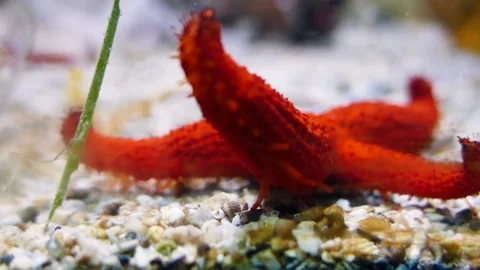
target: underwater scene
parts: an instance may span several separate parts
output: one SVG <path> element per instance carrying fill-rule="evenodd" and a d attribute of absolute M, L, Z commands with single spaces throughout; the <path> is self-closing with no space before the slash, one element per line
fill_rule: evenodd
<path fill-rule="evenodd" d="M 347 269 L 480 269 L 480 29 L 480 1 L 469 0 L 123 0 L 1 0 L 0 11 L 0 269 L 268 269 Z"/>

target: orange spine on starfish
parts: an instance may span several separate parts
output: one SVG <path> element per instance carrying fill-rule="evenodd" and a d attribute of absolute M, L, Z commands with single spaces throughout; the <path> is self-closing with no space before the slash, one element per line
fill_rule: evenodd
<path fill-rule="evenodd" d="M 480 189 L 480 143 L 466 138 L 459 138 L 463 160 L 463 162 L 438 162 L 430 161 L 414 155 L 397 152 L 374 145 L 357 142 L 353 140 L 345 140 L 337 146 L 336 164 L 338 169 L 332 178 L 332 183 L 348 187 L 371 190 L 377 189 L 384 192 L 392 192 L 430 198 L 449 199 L 460 198 L 478 193 Z"/>
<path fill-rule="evenodd" d="M 333 123 L 325 124 L 312 121 L 309 116 L 300 112 L 288 101 L 256 75 L 249 73 L 245 67 L 240 66 L 225 52 L 221 43 L 221 25 L 216 21 L 214 10 L 207 9 L 192 16 L 186 24 L 180 38 L 179 48 L 181 63 L 187 78 L 192 86 L 194 95 L 206 120 L 213 126 L 260 183 L 260 192 L 253 208 L 257 207 L 266 196 L 271 185 L 279 186 L 295 192 L 295 185 L 314 187 L 327 191 L 332 190 L 321 182 L 330 174 L 333 167 L 335 137 L 332 133 L 335 129 Z"/>
<path fill-rule="evenodd" d="M 250 176 L 248 172 L 235 156 L 234 157 L 227 145 L 220 139 L 218 134 L 207 122 L 203 121 L 182 127 L 162 137 L 149 138 L 138 140 L 103 135 L 91 129 L 88 135 L 81 158 L 82 163 L 89 167 L 99 171 L 106 171 L 116 175 L 126 175 L 131 176 L 138 180 L 147 180 L 151 178 L 203 177 L 218 176 Z M 64 120 L 61 131 L 64 142 L 68 143 L 74 135 L 82 111 L 72 110 Z"/>

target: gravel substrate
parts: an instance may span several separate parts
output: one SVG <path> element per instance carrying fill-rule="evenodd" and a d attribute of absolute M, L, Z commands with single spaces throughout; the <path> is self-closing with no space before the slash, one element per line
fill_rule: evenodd
<path fill-rule="evenodd" d="M 60 122 L 70 104 L 65 93 L 71 68 L 53 65 L 38 65 L 21 68 L 15 75 L 1 73 L 2 109 L 0 118 L 0 269 L 150 269 L 256 269 L 419 269 L 464 269 L 480 267 L 480 222 L 476 213 L 480 210 L 480 196 L 448 201 L 393 195 L 391 203 L 385 204 L 377 193 L 317 195 L 310 201 L 300 201 L 279 190 L 274 191 L 262 210 L 248 211 L 256 196 L 256 183 L 243 179 L 212 179 L 192 179 L 191 184 L 181 196 L 151 194 L 143 187 L 127 192 L 112 192 L 112 176 L 80 170 L 74 176 L 68 197 L 45 232 L 46 215 L 64 164 L 64 156 L 51 160 L 64 148 L 58 133 Z M 436 133 L 436 144 L 425 154 L 434 159 L 459 159 L 458 147 L 453 136 L 477 134 L 480 130 L 478 105 L 480 74 L 480 61 L 475 57 L 458 51 L 437 26 L 407 23 L 378 26 L 346 23 L 338 29 L 330 46 L 307 46 L 293 47 L 273 41 L 249 43 L 243 30 L 226 31 L 223 39 L 226 47 L 238 61 L 263 77 L 304 111 L 320 112 L 330 107 L 360 100 L 382 100 L 402 104 L 407 98 L 405 85 L 409 76 L 419 74 L 429 77 L 433 82 L 443 115 L 442 121 Z M 113 51 L 95 116 L 98 129 L 117 136 L 142 137 L 165 134 L 174 127 L 200 119 L 200 113 L 193 99 L 187 97 L 190 86 L 177 84 L 184 76 L 177 61 L 169 57 L 175 54 L 174 46 L 129 47 L 128 31 L 121 32 Z M 39 50 L 52 50 L 53 44 L 62 45 L 53 49 L 77 56 L 85 54 L 85 42 L 97 40 L 104 30 L 105 16 L 99 12 L 94 20 L 88 20 L 91 32 L 65 31 L 78 24 L 79 14 L 63 14 L 63 19 L 77 18 L 61 26 L 54 23 L 38 26 L 41 40 L 36 43 Z M 91 63 L 78 65 L 83 89 L 88 89 L 93 68 Z M 146 115 L 133 104 L 149 104 Z"/>
<path fill-rule="evenodd" d="M 371 194 L 349 195 L 348 199 L 335 196 L 317 196 L 310 207 L 279 191 L 274 192 L 262 209 L 253 211 L 248 210 L 256 198 L 247 188 L 227 193 L 214 184 L 209 189 L 196 192 L 196 196 L 185 195 L 180 198 L 173 197 L 125 194 L 121 196 L 103 193 L 97 188 L 73 188 L 45 233 L 45 223 L 48 212 L 48 200 L 38 200 L 14 214 L 0 219 L 0 263 L 13 269 L 65 269 L 84 268 L 123 269 L 127 268 L 146 269 L 360 269 L 368 268 L 387 269 L 417 269 L 417 267 L 438 269 L 480 267 L 480 236 L 478 232 L 480 222 L 464 200 L 441 201 L 411 198 L 394 195 L 392 204 L 375 204 L 379 197 Z M 480 197 L 467 198 L 472 205 L 480 205 Z"/>

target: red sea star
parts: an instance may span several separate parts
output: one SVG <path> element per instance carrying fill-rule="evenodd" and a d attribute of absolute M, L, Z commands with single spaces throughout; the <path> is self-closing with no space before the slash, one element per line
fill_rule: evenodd
<path fill-rule="evenodd" d="M 153 178 L 210 177 L 247 177 L 251 175 L 214 128 L 207 121 L 204 120 L 175 129 L 163 137 L 152 137 L 139 140 L 104 135 L 99 133 L 94 129 L 90 129 L 81 160 L 87 167 L 100 171 L 107 171 L 120 176 L 124 175 L 131 176 L 138 180 L 145 180 Z M 410 92 L 412 99 L 408 106 L 400 106 L 379 102 L 360 102 L 336 108 L 318 115 L 309 114 L 313 120 L 321 122 L 327 119 L 336 123 L 347 131 L 351 137 L 363 142 L 377 144 L 384 147 L 401 151 L 415 153 L 426 147 L 431 139 L 431 135 L 438 118 L 437 108 L 432 95 L 430 84 L 424 79 L 417 77 L 411 79 Z M 79 121 L 81 111 L 73 109 L 63 121 L 61 133 L 65 143 L 69 142 L 73 136 Z M 427 88 L 426 95 L 419 95 L 419 91 L 424 93 Z"/>
<path fill-rule="evenodd" d="M 355 187 L 378 188 L 384 191 L 400 192 L 428 197 L 455 198 L 479 192 L 477 161 L 479 155 L 477 143 L 461 138 L 464 160 L 464 164 L 458 163 L 452 164 L 431 162 L 414 155 L 400 153 L 377 146 L 356 141 L 334 121 L 328 120 L 314 122 L 309 116 L 300 112 L 288 101 L 257 76 L 248 72 L 246 68 L 238 65 L 224 50 L 220 40 L 220 25 L 215 19 L 215 12 L 211 9 L 207 9 L 192 16 L 187 22 L 181 35 L 179 48 L 181 63 L 188 80 L 193 88 L 193 94 L 199 105 L 205 118 L 218 132 L 260 183 L 260 191 L 253 208 L 258 207 L 272 185 L 281 187 L 296 193 L 307 192 L 313 188 L 329 191 L 330 187 L 324 183 L 326 176 L 331 175 Z"/>

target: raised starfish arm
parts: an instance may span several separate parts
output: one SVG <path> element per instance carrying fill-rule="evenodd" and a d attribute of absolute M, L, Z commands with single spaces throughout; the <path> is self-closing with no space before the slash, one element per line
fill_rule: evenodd
<path fill-rule="evenodd" d="M 179 48 L 181 64 L 205 119 L 213 126 L 260 183 L 260 192 L 253 208 L 257 207 L 266 196 L 271 185 L 280 186 L 294 182 L 330 192 L 331 188 L 321 183 L 331 172 L 333 164 L 332 153 L 335 142 L 334 123 L 323 123 L 312 121 L 309 116 L 300 112 L 285 98 L 267 84 L 259 77 L 251 73 L 244 67 L 240 66 L 225 52 L 221 43 L 220 24 L 216 21 L 213 8 L 192 15 L 187 22 L 181 35 Z"/>

